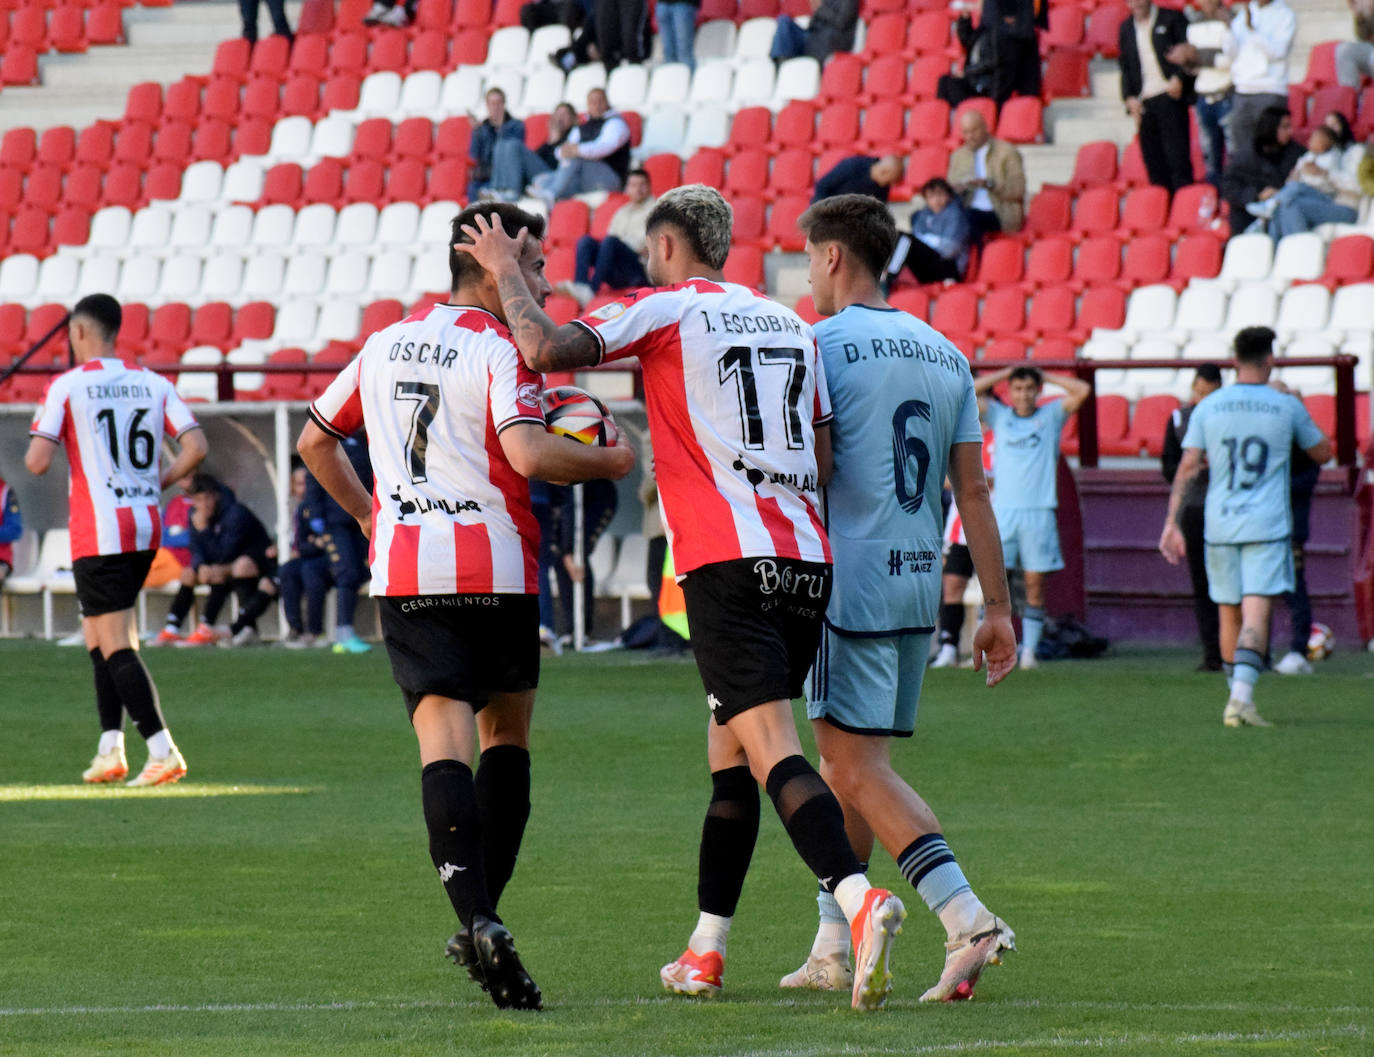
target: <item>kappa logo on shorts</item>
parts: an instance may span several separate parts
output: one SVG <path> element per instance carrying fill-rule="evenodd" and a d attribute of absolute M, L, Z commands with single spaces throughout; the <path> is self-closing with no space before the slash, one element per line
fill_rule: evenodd
<path fill-rule="evenodd" d="M 708 693 L 707 698 L 707 703 L 710 711 L 715 712 L 722 703 L 713 693 Z"/>
<path fill-rule="evenodd" d="M 446 882 L 454 876 L 458 872 L 466 871 L 467 866 L 459 866 L 446 862 L 438 871 L 441 881 Z"/>

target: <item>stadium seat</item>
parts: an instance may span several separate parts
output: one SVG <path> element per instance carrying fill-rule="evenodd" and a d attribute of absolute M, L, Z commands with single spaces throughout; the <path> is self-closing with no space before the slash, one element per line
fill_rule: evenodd
<path fill-rule="evenodd" d="M 644 159 L 640 165 L 649 175 L 651 187 L 656 196 L 681 184 L 682 161 L 676 154 L 667 152 L 653 155 Z"/>
<path fill-rule="evenodd" d="M 975 343 L 981 345 L 991 338 L 1020 336 L 1026 320 L 1026 299 L 1024 293 L 1016 286 L 991 289 L 984 300 L 977 326 L 971 335 Z"/>
<path fill-rule="evenodd" d="M 1101 235 L 1116 231 L 1118 223 L 1118 211 L 1119 195 L 1116 189 L 1109 185 L 1096 185 L 1079 192 L 1075 203 L 1071 234 L 1078 239 L 1091 235 Z"/>
<path fill-rule="evenodd" d="M 45 301 L 68 302 L 77 294 L 80 265 L 80 261 L 76 256 L 54 254 L 40 262 L 35 293 L 36 299 Z M 0 365 L 4 364 L 8 354 L 0 347 Z"/>
<path fill-rule="evenodd" d="M 1138 288 L 1130 292 L 1127 304 L 1126 316 L 1119 334 L 1128 345 L 1133 343 L 1142 332 L 1165 332 L 1173 325 L 1178 297 L 1173 288 L 1162 284 L 1157 284 Z M 1093 336 L 1109 336 L 1110 332 L 1100 333 Z"/>
<path fill-rule="evenodd" d="M 772 245 L 784 252 L 801 252 L 804 247 L 805 238 L 797 227 L 797 220 L 809 206 L 811 200 L 805 195 L 784 195 L 775 201 L 769 213 L 767 233 Z"/>
<path fill-rule="evenodd" d="M 671 152 L 685 153 L 683 145 L 686 136 L 687 114 L 681 106 L 665 104 L 651 109 L 645 121 L 643 138 L 641 142 L 641 151 L 648 154 L 655 154 Z"/>
<path fill-rule="evenodd" d="M 1058 337 L 1068 333 L 1074 325 L 1076 304 L 1075 292 L 1067 285 L 1043 287 L 1034 293 L 1027 316 L 1023 336 L 1026 341 Z"/>
<path fill-rule="evenodd" d="M 1179 290 L 1195 279 L 1213 279 L 1219 274 L 1222 258 L 1221 240 L 1208 231 L 1185 236 L 1177 243 L 1169 281 Z"/>
<path fill-rule="evenodd" d="M 997 286 L 1021 282 L 1025 269 L 1024 248 L 1019 241 L 1012 239 L 992 239 L 984 245 L 978 259 L 976 276 L 970 276 L 970 282 L 982 295 Z"/>
<path fill-rule="evenodd" d="M 1267 279 L 1271 273 L 1274 248 L 1273 240 L 1266 233 L 1236 235 L 1227 244 L 1218 281 L 1227 290 L 1233 289 L 1238 283 Z"/>
<path fill-rule="evenodd" d="M 1336 41 L 1324 41 L 1314 45 L 1309 53 L 1306 73 L 1301 85 L 1306 91 L 1311 92 L 1321 87 L 1337 83 L 1335 59 Z"/>
<path fill-rule="evenodd" d="M 701 105 L 724 105 L 730 100 L 734 77 L 734 65 L 724 58 L 699 62 L 692 77 L 687 100 L 691 109 Z"/>
<path fill-rule="evenodd" d="M 1068 283 L 1073 270 L 1074 250 L 1072 241 L 1065 237 L 1052 237 L 1039 240 L 1031 244 L 1026 264 L 1023 288 L 1027 293 L 1036 288 Z M 991 249 L 995 242 L 989 244 L 987 249 Z"/>
<path fill-rule="evenodd" d="M 1278 243 L 1275 249 L 1270 278 L 1276 290 L 1281 291 L 1296 281 L 1313 281 L 1320 277 L 1323 271 L 1326 246 L 1322 238 L 1314 232 L 1286 235 Z"/>
<path fill-rule="evenodd" d="M 1216 333 L 1221 331 L 1225 319 L 1227 298 L 1219 287 L 1210 283 L 1190 285 L 1183 289 L 1178 299 L 1172 334 L 1175 340 L 1181 343 L 1188 341 L 1194 334 Z"/>
<path fill-rule="evenodd" d="M 1117 283 L 1128 290 L 1145 285 L 1163 282 L 1169 276 L 1170 262 L 1170 243 L 1167 235 L 1138 235 L 1126 245 L 1120 278 Z"/>
<path fill-rule="evenodd" d="M 776 79 L 771 96 L 771 106 L 778 108 L 795 99 L 812 99 L 818 94 L 820 78 L 820 65 L 817 60 L 809 56 L 799 56 L 784 61 L 777 69 Z M 740 103 L 749 103 L 762 101 L 758 97 L 741 89 L 736 89 L 735 98 Z M 741 65 L 738 77 L 745 78 L 753 68 L 765 69 L 759 61 Z"/>
<path fill-rule="evenodd" d="M 750 58 L 741 63 L 736 71 L 731 99 L 732 106 L 739 107 L 758 105 L 772 105 L 776 91 L 781 82 L 780 72 L 775 67 L 772 59 Z"/>
<path fill-rule="evenodd" d="M 972 289 L 959 286 L 954 286 L 947 289 L 936 298 L 930 320 L 931 325 L 943 334 L 968 357 L 973 347 L 972 336 L 978 325 L 978 297 Z"/>
<path fill-rule="evenodd" d="M 1165 228 L 1170 206 L 1170 195 L 1166 188 L 1151 185 L 1132 189 L 1127 195 L 1122 208 L 1118 229 L 1123 240 L 1128 241 L 1138 235 L 1161 231 Z"/>
<path fill-rule="evenodd" d="M 1042 142 L 1044 138 L 1043 117 L 1043 105 L 1040 98 L 1018 96 L 1010 99 L 1004 104 L 995 125 L 997 138 L 1013 143 L 1028 144 Z"/>
<path fill-rule="evenodd" d="M 1092 236 L 1084 239 L 1078 246 L 1070 281 L 1071 285 L 1081 291 L 1089 287 L 1115 283 L 1120 274 L 1121 262 L 1121 243 L 1111 234 Z M 1041 243 L 1033 242 L 1032 247 Z"/>
<path fill-rule="evenodd" d="M 233 312 L 228 303 L 223 301 L 213 301 L 201 305 L 195 309 L 186 340 L 193 345 L 214 345 L 226 350 L 232 344 L 233 322 Z"/>
<path fill-rule="evenodd" d="M 780 152 L 774 161 L 769 187 L 775 195 L 796 195 L 810 192 L 814 184 L 813 161 L 809 152 L 801 149 L 788 149 Z"/>
<path fill-rule="evenodd" d="M 1083 291 L 1074 324 L 1068 335 L 1071 340 L 1081 344 L 1096 330 L 1115 330 L 1123 327 L 1126 308 L 1126 293 L 1114 285 L 1090 287 Z"/>
<path fill-rule="evenodd" d="M 1325 264 L 1322 274 L 1316 281 L 1334 291 L 1338 286 L 1366 281 L 1374 275 L 1374 239 L 1365 234 L 1354 234 L 1335 239 L 1328 247 Z"/>
<path fill-rule="evenodd" d="M 1110 141 L 1098 141 L 1085 144 L 1079 148 L 1075 158 L 1075 164 L 1068 188 L 1074 194 L 1091 187 L 1115 181 L 1117 173 L 1117 145 Z"/>
<path fill-rule="evenodd" d="M 1273 288 L 1267 284 L 1248 283 L 1239 286 L 1232 292 L 1227 309 L 1227 316 L 1222 328 L 1223 333 L 1230 335 L 1247 326 L 1273 326 L 1277 316 L 1277 296 Z"/>
<path fill-rule="evenodd" d="M 1129 402 L 1123 394 L 1097 394 L 1097 428 L 1099 452 L 1103 455 L 1138 455 L 1139 449 L 1129 437 Z"/>
<path fill-rule="evenodd" d="M 704 104 L 692 107 L 683 144 L 684 151 L 692 152 L 702 147 L 720 148 L 725 146 L 729 139 L 730 123 L 731 119 L 728 111 L 722 106 Z"/>
<path fill-rule="evenodd" d="M 1071 227 L 1073 208 L 1073 197 L 1067 189 L 1045 186 L 1031 199 L 1024 227 L 1016 236 L 1023 241 L 1029 243 L 1047 234 L 1066 232 Z"/>
<path fill-rule="evenodd" d="M 1296 336 L 1324 331 L 1329 320 L 1332 296 L 1327 288 L 1318 283 L 1290 287 L 1283 292 L 1274 328 L 1281 343 L 1286 344 Z"/>
<path fill-rule="evenodd" d="M 1187 231 L 1208 229 L 1219 220 L 1220 204 L 1216 189 L 1209 184 L 1199 183 L 1185 186 L 1174 193 L 1165 225 L 1165 233 L 1175 239 Z"/>

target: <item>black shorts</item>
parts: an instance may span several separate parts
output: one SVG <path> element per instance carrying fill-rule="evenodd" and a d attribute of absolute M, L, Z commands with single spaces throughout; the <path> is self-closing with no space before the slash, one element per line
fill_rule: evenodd
<path fill-rule="evenodd" d="M 75 588 L 82 616 L 91 617 L 132 609 L 143 586 L 156 553 L 152 549 L 111 555 L 89 556 L 77 559 L 73 564 Z"/>
<path fill-rule="evenodd" d="M 832 586 L 831 565 L 777 558 L 745 558 L 705 565 L 687 574 L 682 585 L 694 653 L 713 716 L 721 724 L 748 709 L 770 701 L 799 697 L 819 644 L 823 619 Z"/>
<path fill-rule="evenodd" d="M 969 549 L 965 544 L 954 543 L 949 546 L 946 556 L 943 570 L 944 574 L 958 576 L 968 579 L 974 575 L 974 567 Z"/>
<path fill-rule="evenodd" d="M 514 693 L 536 688 L 539 674 L 538 595 L 499 594 L 446 595 L 377 597 L 384 642 L 391 662 L 393 678 L 401 690 L 411 717 L 423 695 L 432 694 L 469 703 L 475 711 L 482 709 L 492 693 Z"/>

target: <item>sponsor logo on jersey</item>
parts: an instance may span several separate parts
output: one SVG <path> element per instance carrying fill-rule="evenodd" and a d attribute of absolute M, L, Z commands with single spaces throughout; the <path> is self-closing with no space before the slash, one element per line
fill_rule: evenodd
<path fill-rule="evenodd" d="M 904 567 L 913 573 L 929 573 L 938 567 L 938 556 L 934 551 L 890 549 L 887 561 L 889 575 L 900 576 Z"/>
<path fill-rule="evenodd" d="M 795 568 L 789 565 L 780 567 L 774 559 L 764 558 L 755 562 L 754 571 L 759 577 L 760 592 L 765 595 L 779 593 L 819 600 L 823 597 L 828 580 L 829 568 L 825 566 L 823 573 Z"/>
<path fill-rule="evenodd" d="M 539 409 L 541 387 L 539 383 L 533 382 L 525 382 L 518 386 L 516 394 L 517 402 L 523 405 Z"/>
<path fill-rule="evenodd" d="M 482 508 L 477 501 L 471 500 L 417 497 L 406 498 L 399 487 L 388 497 L 397 504 L 397 517 L 398 521 L 411 514 L 424 514 L 437 509 L 451 516 L 466 512 L 480 512 Z"/>
<path fill-rule="evenodd" d="M 604 322 L 612 320 L 623 314 L 627 309 L 626 305 L 618 301 L 603 306 L 588 314 L 590 317 Z"/>

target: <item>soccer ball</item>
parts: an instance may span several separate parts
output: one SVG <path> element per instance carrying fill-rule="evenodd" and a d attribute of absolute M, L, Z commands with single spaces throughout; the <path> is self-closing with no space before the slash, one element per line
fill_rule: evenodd
<path fill-rule="evenodd" d="M 1331 629 L 1322 623 L 1315 622 L 1311 624 L 1307 646 L 1307 658 L 1312 661 L 1320 661 L 1330 656 L 1334 647 L 1334 636 Z"/>
<path fill-rule="evenodd" d="M 593 395 L 577 387 L 565 385 L 545 389 L 540 397 L 548 431 L 592 446 L 612 446 L 620 433 L 606 406 Z"/>

